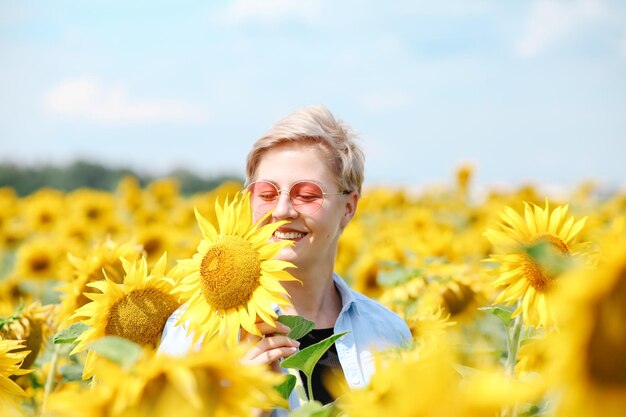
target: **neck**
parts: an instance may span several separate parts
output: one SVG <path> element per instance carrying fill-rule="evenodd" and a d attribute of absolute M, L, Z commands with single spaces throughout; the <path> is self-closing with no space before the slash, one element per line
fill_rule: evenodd
<path fill-rule="evenodd" d="M 333 327 L 341 309 L 341 298 L 333 282 L 333 274 L 332 270 L 319 274 L 311 275 L 307 274 L 303 271 L 293 270 L 291 273 L 303 283 L 293 282 L 284 282 L 282 283 L 290 295 L 293 306 L 285 309 L 287 314 L 299 315 L 316 323 L 316 328 L 329 328 Z"/>

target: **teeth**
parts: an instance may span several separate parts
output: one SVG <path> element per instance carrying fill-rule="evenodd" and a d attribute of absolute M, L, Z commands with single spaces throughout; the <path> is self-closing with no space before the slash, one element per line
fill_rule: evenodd
<path fill-rule="evenodd" d="M 280 239 L 298 239 L 303 237 L 305 233 L 295 232 L 283 232 L 275 231 L 274 236 Z"/>

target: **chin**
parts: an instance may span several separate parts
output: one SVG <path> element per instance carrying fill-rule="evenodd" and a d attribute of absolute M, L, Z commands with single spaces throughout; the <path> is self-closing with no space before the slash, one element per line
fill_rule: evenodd
<path fill-rule="evenodd" d="M 297 253 L 293 250 L 293 247 L 288 247 L 284 248 L 279 252 L 275 258 L 279 260 L 286 261 L 296 264 L 297 262 L 298 257 Z"/>

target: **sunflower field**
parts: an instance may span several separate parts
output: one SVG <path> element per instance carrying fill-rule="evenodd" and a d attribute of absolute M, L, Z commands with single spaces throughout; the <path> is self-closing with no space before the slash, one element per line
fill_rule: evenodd
<path fill-rule="evenodd" d="M 307 406 L 293 412 L 292 416 L 426 416 L 430 417 L 499 416 L 626 416 L 626 193 L 602 193 L 592 184 L 581 184 L 565 196 L 545 195 L 533 186 L 504 190 L 490 189 L 479 199 L 472 194 L 472 169 L 459 168 L 454 182 L 418 191 L 385 186 L 365 189 L 356 216 L 340 238 L 336 270 L 354 289 L 372 297 L 403 317 L 413 334 L 413 345 L 404 350 L 382 352 L 375 357 L 377 371 L 366 389 L 350 391 L 330 379 L 327 383 L 338 399 L 329 407 Z M 209 192 L 183 196 L 175 179 L 154 180 L 143 188 L 134 177 L 125 177 L 113 192 L 85 189 L 65 192 L 44 188 L 21 198 L 9 187 L 0 188 L 0 415 L 5 416 L 250 416 L 285 405 L 285 376 L 263 367 L 242 364 L 245 346 L 219 336 L 242 327 L 251 331 L 255 315 L 270 323 L 273 317 L 259 305 L 254 312 L 229 308 L 213 312 L 225 320 L 217 321 L 188 316 L 203 333 L 216 335 L 190 354 L 175 356 L 156 353 L 166 320 L 184 302 L 200 306 L 198 291 L 206 291 L 192 271 L 214 268 L 197 255 L 205 241 L 218 238 L 226 226 L 258 245 L 268 259 L 279 250 L 261 245 L 272 232 L 245 230 L 235 222 L 224 223 L 229 214 L 240 220 L 248 215 L 227 202 L 235 201 L 244 184 L 228 180 Z M 264 278 L 265 301 L 280 301 L 281 285 Z M 289 265 L 267 261 L 261 267 L 283 280 L 289 279 L 283 270 Z M 240 256 L 242 249 L 233 241 L 219 250 Z M 248 290 L 219 288 L 221 292 Z"/>

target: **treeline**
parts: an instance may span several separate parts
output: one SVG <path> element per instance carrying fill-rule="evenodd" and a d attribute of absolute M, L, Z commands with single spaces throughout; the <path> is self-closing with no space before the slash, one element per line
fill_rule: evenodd
<path fill-rule="evenodd" d="M 76 161 L 70 164 L 62 166 L 48 165 L 33 167 L 23 166 L 12 163 L 0 163 L 0 187 L 7 186 L 14 188 L 18 195 L 25 196 L 43 187 L 49 187 L 64 191 L 71 191 L 75 189 L 86 187 L 109 191 L 113 191 L 123 177 L 131 175 L 137 178 L 142 185 L 146 184 L 155 179 L 164 177 L 175 178 L 179 181 L 181 194 L 187 195 L 210 190 L 227 180 L 244 181 L 234 176 L 220 176 L 212 178 L 204 178 L 190 171 L 182 169 L 175 170 L 167 175 L 157 177 L 141 174 L 129 169 L 112 168 L 100 164 L 87 161 Z"/>

